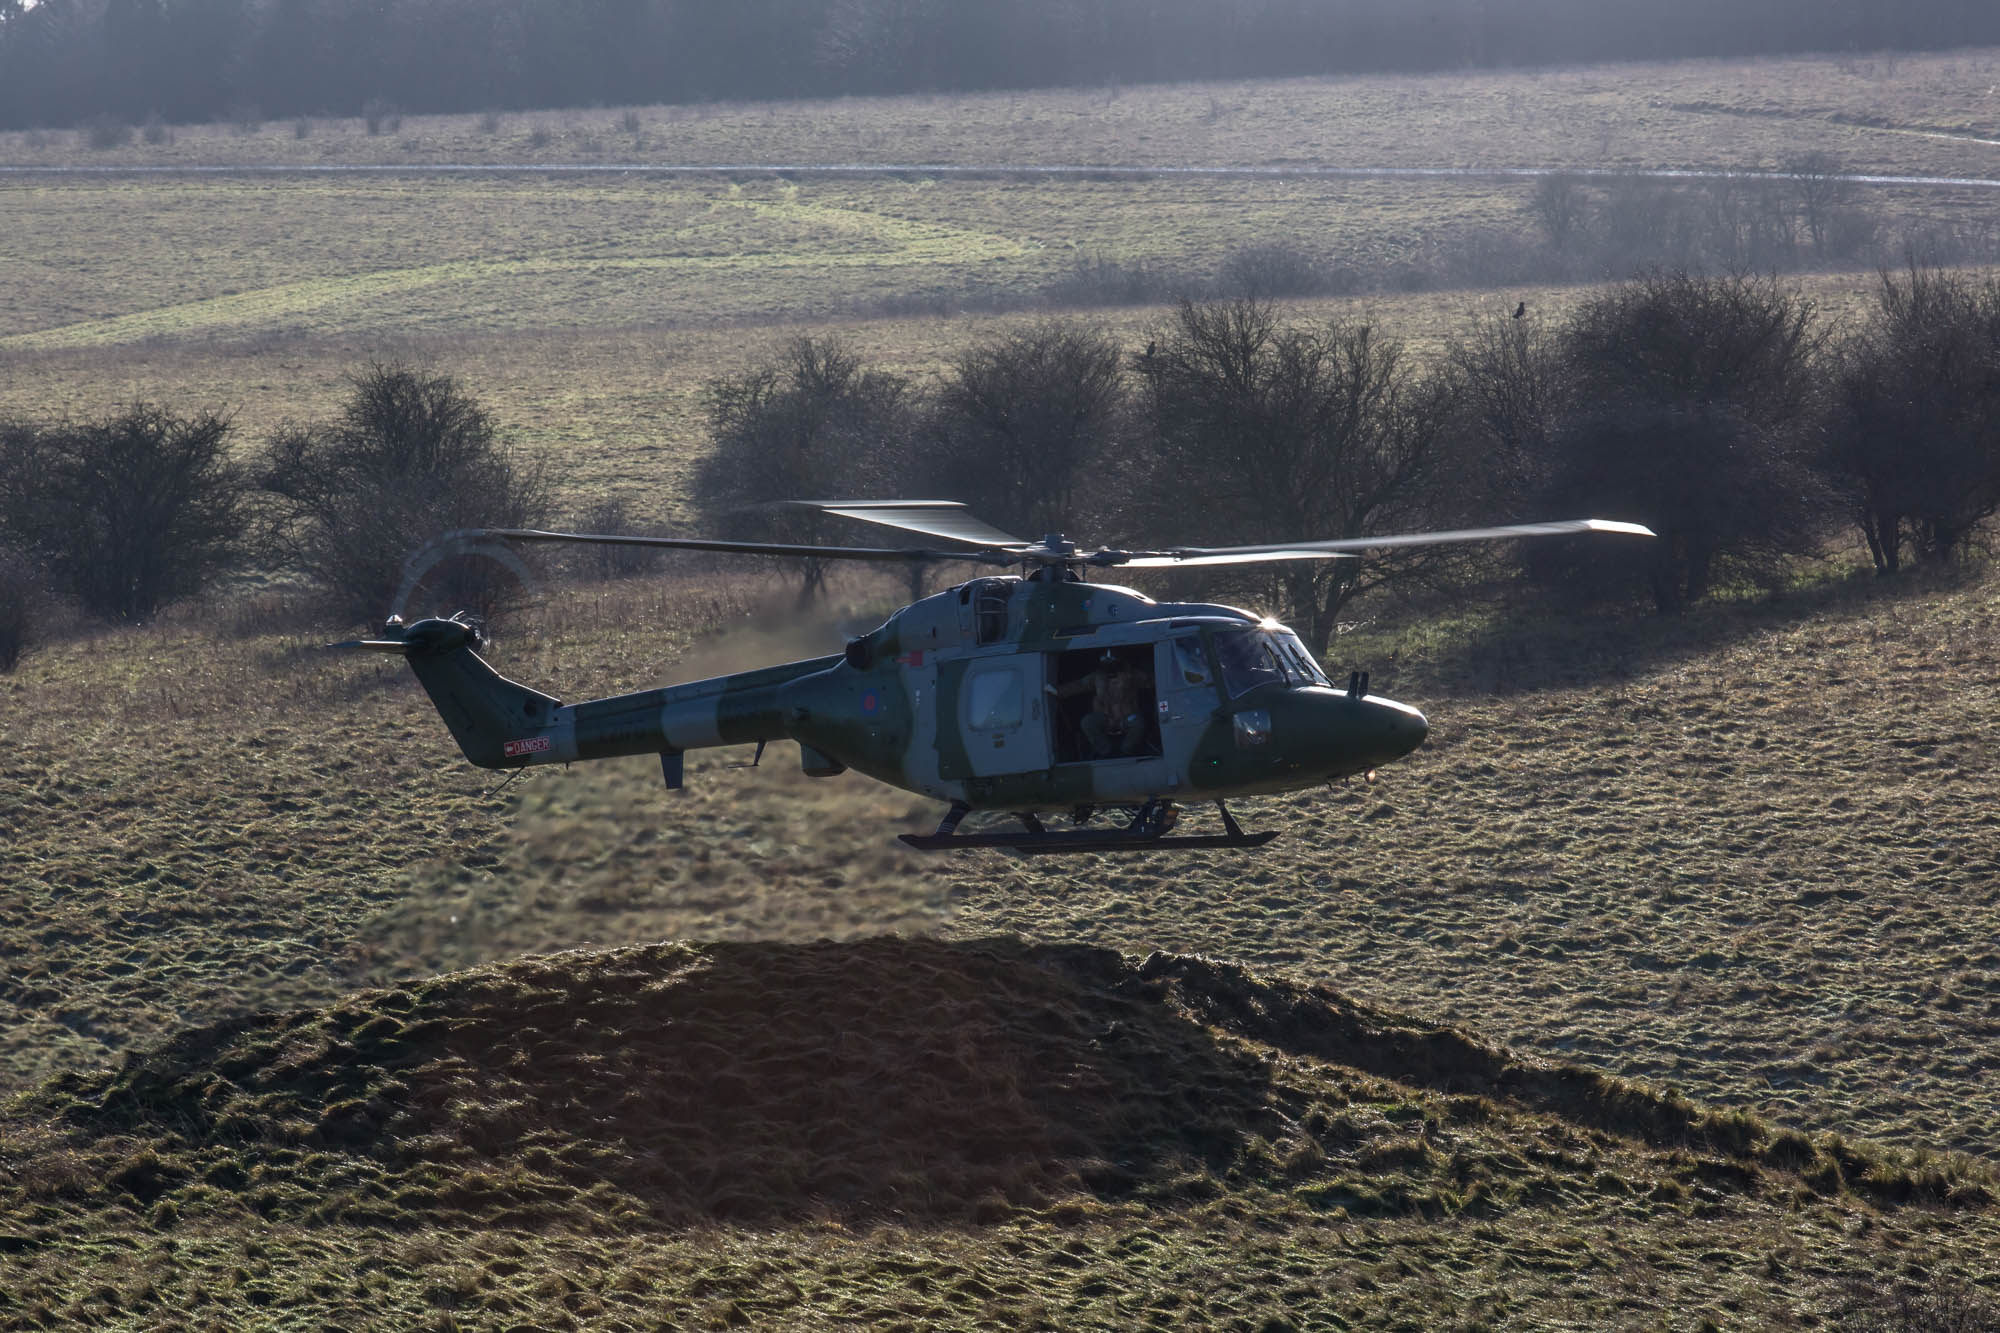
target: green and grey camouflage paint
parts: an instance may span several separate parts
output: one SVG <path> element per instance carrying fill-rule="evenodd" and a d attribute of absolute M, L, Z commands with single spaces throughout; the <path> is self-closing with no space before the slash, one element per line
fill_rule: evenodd
<path fill-rule="evenodd" d="M 670 785 L 679 785 L 680 755 L 689 749 L 787 739 L 800 743 L 806 772 L 824 776 L 848 768 L 904 789 L 979 809 L 1039 810 L 1276 793 L 1376 768 L 1417 748 L 1428 730 L 1422 715 L 1406 705 L 1294 681 L 1269 681 L 1230 695 L 1213 649 L 1217 633 L 1285 630 L 1234 608 L 1204 604 L 1160 604 L 1128 588 L 1040 578 L 981 578 L 912 604 L 835 655 L 571 705 L 504 679 L 477 655 L 474 632 L 454 621 L 422 621 L 404 632 L 404 652 L 469 761 L 486 768 L 510 768 L 645 753 L 661 754 Z M 1159 754 L 1060 763 L 1057 725 L 1044 690 L 1062 653 L 1110 649 L 1153 656 Z"/>

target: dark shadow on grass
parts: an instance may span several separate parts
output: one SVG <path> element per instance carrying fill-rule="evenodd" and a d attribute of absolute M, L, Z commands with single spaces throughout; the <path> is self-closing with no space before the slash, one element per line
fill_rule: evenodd
<path fill-rule="evenodd" d="M 1254 1055 L 1226 1050 L 1113 951 L 1071 946 L 885 938 L 851 943 L 664 946 L 556 956 L 454 975 L 407 990 L 369 993 L 327 1013 L 272 1017 L 186 1035 L 94 1088 L 69 1079 L 67 1119 L 102 1134 L 167 1135 L 178 1154 L 301 1186 L 295 1207 L 333 1208 L 348 1220 L 427 1226 L 444 1214 L 526 1225 L 606 1211 L 669 1226 L 720 1222 L 767 1226 L 817 1217 L 848 1222 L 979 1223 L 1076 1195 L 1163 1197 L 1178 1180 L 1226 1171 L 1250 1134 L 1269 1128 L 1267 1067 Z M 359 1189 L 334 1185 L 343 1159 L 372 1179 Z"/>

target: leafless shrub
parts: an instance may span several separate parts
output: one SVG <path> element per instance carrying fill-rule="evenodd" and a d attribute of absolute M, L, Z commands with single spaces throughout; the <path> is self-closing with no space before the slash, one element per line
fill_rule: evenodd
<path fill-rule="evenodd" d="M 500 132 L 502 125 L 502 118 L 498 110 L 487 110 L 479 116 L 477 124 L 479 133 L 484 136 L 491 137 L 496 135 Z"/>
<path fill-rule="evenodd" d="M 295 118 L 292 124 L 292 132 L 294 140 L 305 140 L 311 136 L 313 129 L 312 121 L 307 117 L 302 115 Z"/>
<path fill-rule="evenodd" d="M 1068 272 L 1051 281 L 1043 292 L 1048 305 L 1060 308 L 1082 308 L 1154 305 L 1172 298 L 1175 294 L 1188 292 L 1190 285 L 1186 279 L 1142 263 L 1130 263 L 1098 256 L 1078 260 Z"/>
<path fill-rule="evenodd" d="M 1573 278 L 1582 267 L 1575 256 L 1559 256 L 1537 245 L 1528 237 L 1496 227 L 1458 228 L 1428 240 L 1415 260 L 1394 273 L 1392 285 L 1401 290 L 1423 290 L 1444 287 L 1483 287 L 1516 285 Z"/>
<path fill-rule="evenodd" d="M 1110 461 L 1126 410 L 1121 350 L 1108 334 L 1092 326 L 1051 319 L 1026 329 L 993 337 L 966 348 L 955 357 L 936 396 L 931 430 L 924 433 L 918 472 L 925 488 L 941 494 L 978 497 L 982 514 L 1011 531 L 1036 536 L 1107 516 L 1119 483 Z"/>
<path fill-rule="evenodd" d="M 229 462 L 229 419 L 211 411 L 187 417 L 141 403 L 110 419 L 41 429 L 14 427 L 0 436 L 0 470 L 8 480 L 0 496 L 0 533 L 43 560 L 55 585 L 73 594 L 93 613 L 120 620 L 140 620 L 171 601 L 200 592 L 242 554 L 248 484 L 242 472 Z"/>
<path fill-rule="evenodd" d="M 365 102 L 362 110 L 364 125 L 369 136 L 378 136 L 385 133 L 397 133 L 401 130 L 402 118 L 399 112 L 385 99 L 374 97 Z"/>
<path fill-rule="evenodd" d="M 1225 258 L 1218 276 L 1218 294 L 1224 297 L 1263 300 L 1315 296 L 1354 290 L 1353 274 L 1329 266 L 1321 257 L 1288 242 L 1274 242 L 1240 247 Z"/>
<path fill-rule="evenodd" d="M 553 133 L 547 126 L 537 125 L 531 130 L 528 141 L 531 148 L 538 150 L 547 148 L 553 140 Z"/>
<path fill-rule="evenodd" d="M 1548 324 L 1528 312 L 1524 301 L 1515 315 L 1497 313 L 1475 323 L 1468 333 L 1447 346 L 1447 361 L 1459 379 L 1459 406 L 1477 448 L 1473 462 L 1482 486 L 1501 510 L 1524 511 L 1548 454 L 1548 442 L 1566 401 L 1569 374 L 1557 335 Z"/>
<path fill-rule="evenodd" d="M 547 488 L 539 470 L 514 458 L 499 440 L 489 415 L 452 376 L 378 362 L 351 377 L 348 402 L 333 423 L 283 426 L 271 437 L 259 466 L 259 481 L 275 500 L 274 552 L 320 587 L 322 609 L 348 623 L 378 619 L 389 607 L 410 554 L 441 533 L 464 528 L 537 526 L 547 509 Z M 488 596 L 479 586 L 451 590 L 452 596 Z"/>
<path fill-rule="evenodd" d="M 1566 542 L 1537 543 L 1528 554 L 1531 570 L 1573 592 L 1600 596 L 1637 583 L 1648 588 L 1659 611 L 1673 612 L 1706 595 L 1725 572 L 1760 578 L 1784 559 L 1816 550 L 1830 501 L 1812 466 L 1806 435 L 1817 358 L 1825 336 L 1812 304 L 1773 280 L 1653 273 L 1584 302 L 1564 331 L 1562 353 L 1570 393 L 1551 430 L 1546 469 L 1532 490 L 1544 512 L 1644 521 L 1660 539 L 1618 551 Z"/>
<path fill-rule="evenodd" d="M 1437 513 L 1451 417 L 1449 381 L 1417 373 L 1396 341 L 1361 323 L 1289 324 L 1262 302 L 1237 301 L 1203 305 L 1184 301 L 1140 362 L 1152 454 L 1138 508 L 1162 539 L 1227 544 L 1353 537 L 1428 526 Z M 1409 575 L 1429 557 L 1405 555 L 1386 559 L 1287 562 L 1270 573 L 1290 612 L 1289 619 L 1316 652 L 1324 652 L 1340 609 L 1362 591 Z M 1189 494 L 1200 494 L 1199 512 L 1189 513 Z"/>
<path fill-rule="evenodd" d="M 632 577 L 653 572 L 661 565 L 660 549 L 602 544 L 578 546 L 568 557 L 569 568 L 580 577 L 601 581 Z M 612 497 L 593 506 L 576 517 L 577 530 L 585 533 L 635 536 L 664 535 L 636 523 L 627 503 Z"/>
<path fill-rule="evenodd" d="M 811 513 L 771 508 L 777 502 L 801 499 L 895 494 L 900 489 L 914 417 L 912 388 L 903 376 L 868 369 L 838 338 L 801 337 L 790 340 L 774 358 L 741 374 L 710 380 L 703 395 L 714 449 L 697 474 L 693 491 L 714 526 L 730 534 L 787 542 L 822 542 L 830 536 L 825 518 Z M 825 581 L 824 562 L 801 561 L 802 597 L 815 597 Z"/>
<path fill-rule="evenodd" d="M 131 142 L 133 134 L 132 126 L 122 120 L 107 114 L 100 114 L 83 121 L 80 127 L 81 136 L 88 148 L 101 151 L 126 146 Z"/>
<path fill-rule="evenodd" d="M 22 551 L 6 545 L 0 545 L 0 673 L 13 671 L 25 651 L 33 644 L 41 609 L 47 597 L 45 576 L 38 563 Z"/>
<path fill-rule="evenodd" d="M 156 112 L 148 116 L 141 129 L 141 135 L 145 143 L 152 146 L 160 146 L 171 145 L 174 141 L 174 134 L 172 128 L 164 123 Z"/>
<path fill-rule="evenodd" d="M 1903 277 L 1882 273 L 1875 317 L 1844 347 L 1826 418 L 1824 464 L 1833 476 L 1880 572 L 1896 572 L 1906 548 L 1924 563 L 1947 563 L 1959 556 L 1983 524 L 2000 511 L 2000 282 L 1981 282 L 1913 261 Z"/>
<path fill-rule="evenodd" d="M 225 114 L 233 133 L 239 137 L 252 137 L 261 131 L 264 119 L 261 109 L 254 104 L 245 102 L 238 102 L 230 106 Z"/>
<path fill-rule="evenodd" d="M 1833 263 L 1870 260 L 1885 253 L 1885 222 L 1867 208 L 1856 205 L 1844 205 L 1829 210 L 1824 222 L 1820 253 L 1823 260 Z"/>
<path fill-rule="evenodd" d="M 2000 260 L 2000 227 L 1986 218 L 1930 223 L 1905 229 L 1895 244 L 1897 250 L 1908 262 L 1931 268 L 1946 268 L 1990 263 Z"/>
<path fill-rule="evenodd" d="M 620 130 L 625 134 L 636 138 L 643 133 L 643 123 L 637 110 L 627 109 L 621 116 L 619 123 Z"/>

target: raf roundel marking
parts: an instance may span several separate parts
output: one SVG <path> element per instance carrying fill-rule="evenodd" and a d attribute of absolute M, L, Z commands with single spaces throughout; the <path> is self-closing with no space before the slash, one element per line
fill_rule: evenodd
<path fill-rule="evenodd" d="M 880 695 L 873 689 L 862 692 L 860 703 L 862 714 L 873 717 L 881 711 Z"/>

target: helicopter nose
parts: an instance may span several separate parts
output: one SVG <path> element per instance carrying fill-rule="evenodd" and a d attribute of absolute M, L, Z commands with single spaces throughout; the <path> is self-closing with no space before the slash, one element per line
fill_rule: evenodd
<path fill-rule="evenodd" d="M 1381 728 L 1381 763 L 1406 756 L 1420 746 L 1428 736 L 1428 721 L 1418 709 L 1387 699 L 1369 699 L 1371 721 Z"/>

